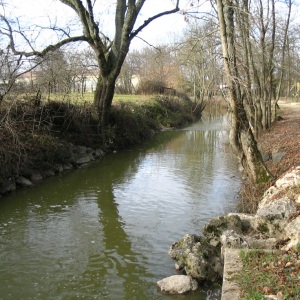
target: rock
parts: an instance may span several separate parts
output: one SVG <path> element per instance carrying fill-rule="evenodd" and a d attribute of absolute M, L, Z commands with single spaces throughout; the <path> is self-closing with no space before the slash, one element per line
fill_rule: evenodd
<path fill-rule="evenodd" d="M 177 271 L 181 271 L 182 269 L 180 265 L 176 263 L 175 264 L 175 270 Z"/>
<path fill-rule="evenodd" d="M 262 199 L 259 203 L 258 208 L 260 208 L 269 204 L 272 202 L 277 198 L 278 198 L 281 192 L 282 191 L 275 186 L 271 186 L 264 194 Z"/>
<path fill-rule="evenodd" d="M 83 164 L 88 163 L 93 160 L 94 160 L 93 156 L 89 154 L 88 155 L 81 157 L 77 158 L 76 160 L 76 164 L 80 165 Z"/>
<path fill-rule="evenodd" d="M 291 200 L 287 197 L 284 197 L 284 198 L 274 201 L 262 207 L 257 210 L 256 215 L 269 218 L 270 219 L 280 219 L 287 218 L 296 212 L 297 210 L 295 202 Z"/>
<path fill-rule="evenodd" d="M 31 181 L 36 182 L 42 181 L 43 178 L 40 172 L 36 171 L 36 172 L 32 174 L 31 179 Z"/>
<path fill-rule="evenodd" d="M 221 236 L 222 249 L 229 248 L 234 248 L 238 249 L 243 248 L 248 248 L 248 245 L 243 236 L 239 234 L 232 230 L 227 230 L 226 232 L 225 230 Z M 223 256 L 223 252 L 222 250 L 222 254 Z"/>
<path fill-rule="evenodd" d="M 221 299 L 224 300 L 236 300 L 240 299 L 241 289 L 239 285 L 234 282 L 234 276 L 242 270 L 243 265 L 240 256 L 240 250 L 238 249 L 234 249 L 226 248 L 224 254 L 224 274 L 222 288 L 222 294 Z"/>
<path fill-rule="evenodd" d="M 12 178 L 8 178 L 10 179 L 6 179 L 1 182 L 0 183 L 0 194 L 4 194 L 16 190 L 16 183 L 14 179 Z"/>
<path fill-rule="evenodd" d="M 280 116 L 276 116 L 276 121 L 281 121 L 285 119 L 283 117 L 279 115 Z"/>
<path fill-rule="evenodd" d="M 272 159 L 273 163 L 279 163 L 286 154 L 286 152 L 275 152 L 277 153 L 272 153 Z"/>
<path fill-rule="evenodd" d="M 93 156 L 96 158 L 98 158 L 103 157 L 105 153 L 101 149 L 97 149 L 93 152 Z"/>
<path fill-rule="evenodd" d="M 269 153 L 262 153 L 261 156 L 262 154 L 262 158 L 265 163 L 267 161 L 270 160 L 270 158 L 271 158 Z"/>
<path fill-rule="evenodd" d="M 242 224 L 241 220 L 237 214 L 232 214 L 234 215 L 220 216 L 213 218 L 204 226 L 203 231 L 204 236 L 210 239 L 216 237 L 220 237 L 224 231 L 229 230 L 233 230 L 240 233 L 242 232 Z"/>
<path fill-rule="evenodd" d="M 255 234 L 257 234 L 266 238 L 275 237 L 281 236 L 284 228 L 286 225 L 286 220 L 282 220 L 278 219 L 274 220 L 270 220 L 267 218 L 262 216 L 246 214 L 239 213 L 237 214 L 231 213 L 228 215 L 236 215 L 241 219 L 242 225 L 242 230 L 247 232 L 249 231 Z"/>
<path fill-rule="evenodd" d="M 176 260 L 178 264 L 181 268 L 185 270 L 186 274 L 191 276 L 197 280 L 203 280 L 214 281 L 222 277 L 222 263 L 220 257 L 219 251 L 208 242 L 205 237 L 201 237 L 191 234 L 187 234 L 178 242 L 173 243 L 169 250 L 169 254 L 172 259 Z"/>
<path fill-rule="evenodd" d="M 275 238 L 256 238 L 255 236 L 241 235 L 231 230 L 228 230 L 223 233 L 221 237 L 222 249 L 222 256 L 225 248 L 231 248 L 240 249 L 244 248 L 253 249 L 271 249 L 276 245 L 277 239 Z"/>
<path fill-rule="evenodd" d="M 31 187 L 33 184 L 30 180 L 22 176 L 21 176 L 17 178 L 16 181 L 17 184 L 23 187 Z"/>
<path fill-rule="evenodd" d="M 69 170 L 73 169 L 73 165 L 70 163 L 66 163 L 62 165 L 64 171 L 65 170 Z"/>
<path fill-rule="evenodd" d="M 64 170 L 62 164 L 55 164 L 53 167 L 55 172 L 60 173 L 62 173 Z"/>
<path fill-rule="evenodd" d="M 77 153 L 80 155 L 85 155 L 87 153 L 88 149 L 88 147 L 84 146 L 77 146 Z"/>
<path fill-rule="evenodd" d="M 266 295 L 264 298 L 264 300 L 279 300 L 277 296 L 275 295 Z"/>
<path fill-rule="evenodd" d="M 287 225 L 285 228 L 286 235 L 290 238 L 290 240 L 288 244 L 286 245 L 285 249 L 287 250 L 298 245 L 300 242 L 300 216 L 299 216 L 293 220 L 289 223 Z"/>
<path fill-rule="evenodd" d="M 284 189 L 289 187 L 298 186 L 300 185 L 300 165 L 293 170 L 282 177 L 276 181 L 276 187 L 280 189 Z"/>
<path fill-rule="evenodd" d="M 20 173 L 20 175 L 26 178 L 31 178 L 29 179 L 33 182 L 38 182 L 42 180 L 43 178 L 40 172 L 36 170 L 29 168 L 23 168 Z"/>
<path fill-rule="evenodd" d="M 42 174 L 43 176 L 44 177 L 47 178 L 45 177 L 50 177 L 55 175 L 55 172 L 54 171 L 49 169 L 49 170 L 42 171 L 44 172 Z"/>
<path fill-rule="evenodd" d="M 168 277 L 161 280 L 157 282 L 157 286 L 160 288 L 161 292 L 171 294 L 185 294 L 191 291 L 195 291 L 198 287 L 198 285 L 197 281 L 192 278 L 191 276 L 179 275 L 174 275 L 169 277 Z"/>

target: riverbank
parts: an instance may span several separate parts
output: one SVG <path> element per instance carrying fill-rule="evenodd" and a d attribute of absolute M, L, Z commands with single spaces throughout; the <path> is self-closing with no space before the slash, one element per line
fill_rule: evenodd
<path fill-rule="evenodd" d="M 223 279 L 222 292 L 222 300 L 255 299 L 295 299 L 299 299 L 298 288 L 286 289 L 282 286 L 269 285 L 273 279 L 268 278 L 267 269 L 277 273 L 278 265 L 280 270 L 280 280 L 287 280 L 286 274 L 291 273 L 291 279 L 296 287 L 299 285 L 300 267 L 297 257 L 300 250 L 300 148 L 300 104 L 281 101 L 279 115 L 275 123 L 269 132 L 264 132 L 259 139 L 259 146 L 268 167 L 274 177 L 274 181 L 267 185 L 255 186 L 246 181 L 241 192 L 243 213 L 231 213 L 227 215 L 213 218 L 204 226 L 201 237 L 194 234 L 187 234 L 179 241 L 172 244 L 168 254 L 177 262 L 178 270 L 184 270 L 185 275 L 200 282 L 207 281 L 213 282 Z M 171 283 L 181 281 L 181 276 L 175 278 L 171 276 L 158 284 L 161 289 L 173 293 L 175 286 Z M 242 262 L 242 256 L 247 265 L 247 253 L 257 255 L 253 271 L 245 271 Z M 271 266 L 263 259 L 265 253 L 270 253 L 279 260 Z M 257 284 L 251 276 L 259 266 L 263 266 L 259 275 L 255 274 L 256 278 L 261 278 Z M 185 291 L 196 289 L 189 280 L 185 285 Z M 282 261 L 288 256 L 288 262 L 282 265 Z"/>
<path fill-rule="evenodd" d="M 0 196 L 22 187 L 32 187 L 45 178 L 71 169 L 80 167 L 85 164 L 100 158 L 106 153 L 117 151 L 151 138 L 156 132 L 184 126 L 201 117 L 201 106 L 197 107 L 189 98 L 183 95 L 179 97 L 175 96 L 158 95 L 139 101 L 115 101 L 111 111 L 111 124 L 103 131 L 99 126 L 97 115 L 93 106 L 88 104 L 76 105 L 64 102 L 51 101 L 38 106 L 32 101 L 18 101 L 1 106 L 0 113 Z"/>
<path fill-rule="evenodd" d="M 274 181 L 268 183 L 254 186 L 251 182 L 245 180 L 240 193 L 240 197 L 238 205 L 238 211 L 246 213 L 255 213 L 257 209 L 259 201 L 262 197 L 265 191 L 272 185 L 274 185 L 275 181 L 286 172 L 300 165 L 300 103 L 283 100 L 278 102 L 280 108 L 278 111 L 277 121 L 272 126 L 270 130 L 262 133 L 258 140 L 258 144 L 267 166 L 274 178 Z"/>

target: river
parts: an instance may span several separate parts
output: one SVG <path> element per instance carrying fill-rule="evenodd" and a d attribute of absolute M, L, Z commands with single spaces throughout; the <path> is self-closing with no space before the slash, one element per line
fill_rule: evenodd
<path fill-rule="evenodd" d="M 0 299 L 24 300 L 41 299 L 109 299 L 113 300 L 154 299 L 219 299 L 220 287 L 214 288 L 201 287 L 195 294 L 182 296 L 170 296 L 161 294 L 156 287 L 156 282 L 165 277 L 176 274 L 174 263 L 168 255 L 168 250 L 171 244 L 180 239 L 187 233 L 201 234 L 202 227 L 211 217 L 229 212 L 234 210 L 237 193 L 241 184 L 236 159 L 232 154 L 228 139 L 228 119 L 225 115 L 213 118 L 207 117 L 187 128 L 158 134 L 151 141 L 128 150 L 107 155 L 101 160 L 86 167 L 48 179 L 33 188 L 19 190 L 0 199 Z"/>

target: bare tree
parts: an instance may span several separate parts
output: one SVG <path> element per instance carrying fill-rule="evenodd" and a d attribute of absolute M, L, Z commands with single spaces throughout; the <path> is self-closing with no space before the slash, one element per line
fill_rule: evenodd
<path fill-rule="evenodd" d="M 94 7 L 97 1 L 89 0 L 61 0 L 59 1 L 73 10 L 79 18 L 82 28 L 83 34 L 71 36 L 69 31 L 62 28 L 53 27 L 52 29 L 59 33 L 61 39 L 53 45 L 49 45 L 40 51 L 36 50 L 32 44 L 29 45 L 33 51 L 21 51 L 17 49 L 14 36 L 18 30 L 25 41 L 29 42 L 28 38 L 22 30 L 13 29 L 12 25 L 6 17 L 2 15 L 1 19 L 6 27 L 1 30 L 10 40 L 10 47 L 16 55 L 33 56 L 44 56 L 49 52 L 53 51 L 67 44 L 77 42 L 86 42 L 93 50 L 95 54 L 99 68 L 99 73 L 98 80 L 94 96 L 94 103 L 98 111 L 100 121 L 103 126 L 109 123 L 110 110 L 114 93 L 116 81 L 129 49 L 130 44 L 133 38 L 137 36 L 141 31 L 153 21 L 163 16 L 175 13 L 179 11 L 179 0 L 177 0 L 173 9 L 161 12 L 147 19 L 140 25 L 135 27 L 137 19 L 146 0 L 116 0 L 114 5 L 115 7 L 115 32 L 112 40 L 109 39 L 107 34 L 99 30 L 99 23 L 96 19 Z"/>
<path fill-rule="evenodd" d="M 191 24 L 182 41 L 178 46 L 177 53 L 177 60 L 184 77 L 187 91 L 192 95 L 196 102 L 203 105 L 219 90 L 218 88 L 222 81 L 222 77 L 220 71 L 222 64 L 220 57 L 220 40 L 218 36 L 218 31 L 217 24 L 211 18 L 203 22 L 195 22 Z"/>
<path fill-rule="evenodd" d="M 230 135 L 230 140 L 234 150 L 237 155 L 244 170 L 251 180 L 256 183 L 261 183 L 270 180 L 271 176 L 264 163 L 260 152 L 257 147 L 257 144 L 250 126 L 246 112 L 243 103 L 243 99 L 241 89 L 241 83 L 239 80 L 239 73 L 237 65 L 237 53 L 235 45 L 234 4 L 232 0 L 217 0 L 217 5 L 219 22 L 224 63 L 225 72 L 229 94 L 229 99 L 232 112 L 232 125 Z"/>

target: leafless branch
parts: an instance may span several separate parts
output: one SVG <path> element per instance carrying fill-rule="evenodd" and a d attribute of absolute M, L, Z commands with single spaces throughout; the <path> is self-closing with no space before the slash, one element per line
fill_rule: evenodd
<path fill-rule="evenodd" d="M 130 38 L 131 40 L 140 32 L 153 21 L 163 16 L 175 13 L 179 11 L 180 10 L 179 5 L 180 0 L 177 0 L 175 8 L 171 10 L 162 12 L 151 17 L 144 21 L 143 25 L 142 25 L 135 30 L 130 34 Z"/>

